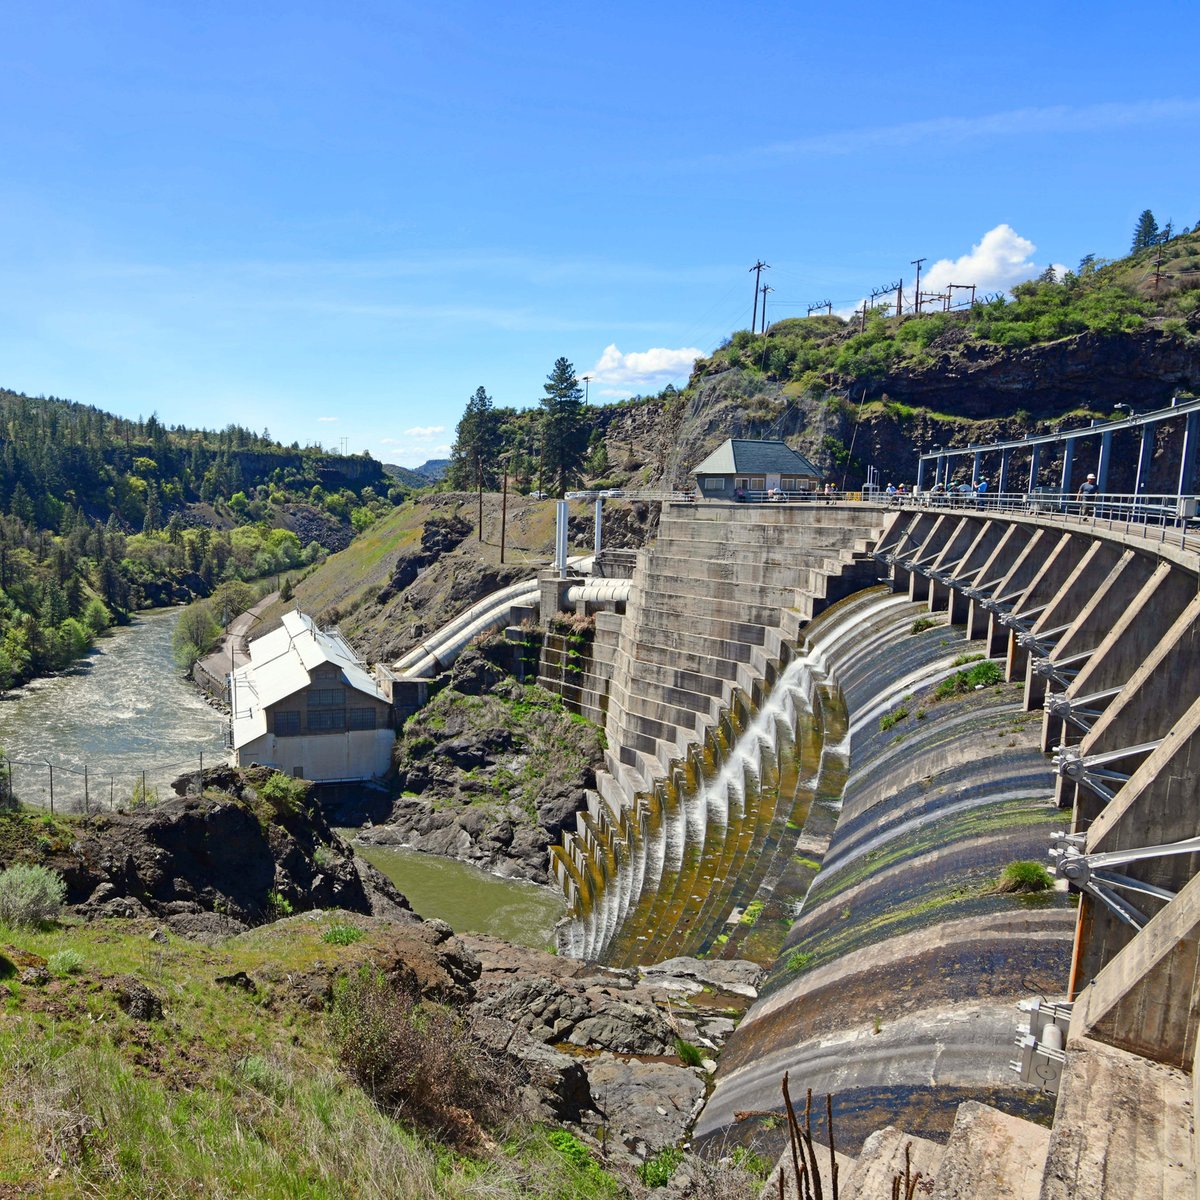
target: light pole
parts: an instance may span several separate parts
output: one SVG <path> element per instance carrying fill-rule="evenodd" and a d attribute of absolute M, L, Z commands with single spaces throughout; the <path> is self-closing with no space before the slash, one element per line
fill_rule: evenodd
<path fill-rule="evenodd" d="M 585 408 L 589 403 L 589 395 L 590 375 L 585 375 L 581 377 L 585 385 Z"/>

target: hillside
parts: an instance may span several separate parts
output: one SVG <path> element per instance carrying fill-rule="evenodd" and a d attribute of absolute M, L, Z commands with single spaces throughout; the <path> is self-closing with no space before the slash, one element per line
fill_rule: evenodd
<path fill-rule="evenodd" d="M 295 583 L 292 599 L 279 601 L 266 610 L 255 632 L 273 627 L 287 607 L 297 604 L 325 624 L 336 624 L 363 657 L 371 661 L 394 661 L 430 632 L 485 595 L 512 582 L 533 577 L 553 558 L 555 504 L 509 492 L 507 507 L 505 563 L 500 563 L 501 496 L 485 492 L 483 540 L 477 538 L 478 504 L 476 495 L 454 492 L 432 492 L 403 503 L 356 537 L 353 543 Z M 618 502 L 606 505 L 605 544 L 641 545 L 657 521 L 657 505 Z M 571 552 L 586 552 L 592 545 L 591 504 L 581 501 L 572 503 Z"/>
<path fill-rule="evenodd" d="M 285 446 L 234 424 L 220 431 L 165 426 L 156 416 L 133 421 L 57 398 L 31 397 L 0 389 L 0 689 L 61 668 L 86 651 L 93 637 L 134 610 L 209 595 L 220 579 L 252 579 L 299 566 L 347 545 L 356 529 L 364 528 L 408 493 L 390 484 L 378 463 L 368 457 L 328 455 L 318 447 Z"/>
<path fill-rule="evenodd" d="M 1167 404 L 1174 394 L 1200 389 L 1200 231 L 1112 262 L 1085 260 L 1078 272 L 1017 285 L 1010 296 L 956 311 L 894 317 L 891 308 L 879 308 L 849 322 L 833 315 L 779 321 L 762 336 L 740 330 L 710 356 L 697 362 L 686 390 L 597 411 L 614 480 L 686 485 L 689 468 L 726 437 L 782 436 L 815 461 L 837 485 L 859 486 L 870 464 L 897 482 L 915 478 L 914 448 L 968 443 L 1087 423 L 1093 418 L 1110 417 L 1119 402 L 1140 410 Z M 1116 455 L 1114 486 L 1123 486 L 1126 455 Z"/>

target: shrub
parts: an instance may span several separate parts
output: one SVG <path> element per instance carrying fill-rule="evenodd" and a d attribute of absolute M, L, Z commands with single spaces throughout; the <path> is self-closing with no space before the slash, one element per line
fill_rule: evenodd
<path fill-rule="evenodd" d="M 930 616 L 924 616 L 918 618 L 913 621 L 910 627 L 910 633 L 914 635 L 941 624 L 937 618 Z"/>
<path fill-rule="evenodd" d="M 475 1038 L 465 1017 L 445 1006 L 421 1000 L 391 984 L 381 972 L 367 966 L 336 981 L 329 1026 L 343 1066 L 385 1113 L 463 1145 L 479 1140 L 478 1124 L 494 1123 L 512 1111 L 518 1091 L 509 1062 Z"/>
<path fill-rule="evenodd" d="M 258 789 L 260 797 L 269 803 L 277 813 L 294 812 L 298 811 L 307 796 L 309 786 L 302 780 L 292 778 L 279 772 L 273 772 Z"/>
<path fill-rule="evenodd" d="M 267 908 L 273 918 L 278 919 L 292 915 L 294 909 L 292 903 L 278 891 L 272 890 L 267 894 Z"/>
<path fill-rule="evenodd" d="M 1019 860 L 1005 865 L 995 890 L 1004 893 L 1038 893 L 1050 889 L 1054 883 L 1053 877 L 1041 863 L 1035 861 Z"/>
<path fill-rule="evenodd" d="M 343 924 L 334 924 L 327 928 L 322 936 L 324 942 L 335 945 L 346 946 L 353 944 L 363 939 L 366 935 L 364 931 L 354 926 Z"/>
<path fill-rule="evenodd" d="M 1003 672 L 998 664 L 990 660 L 982 660 L 965 671 L 959 671 L 940 682 L 935 690 L 935 697 L 942 699 L 995 685 L 1003 681 Z"/>
<path fill-rule="evenodd" d="M 664 1147 L 638 1167 L 638 1176 L 647 1187 L 655 1188 L 666 1186 L 683 1158 L 683 1151 L 676 1147 Z"/>
<path fill-rule="evenodd" d="M 66 894 L 66 883 L 58 873 L 40 865 L 16 864 L 0 873 L 0 922 L 12 925 L 38 925 L 54 919 L 60 913 Z"/>
<path fill-rule="evenodd" d="M 48 968 L 52 974 L 62 976 L 76 974 L 83 968 L 83 956 L 73 949 L 65 948 L 51 955 L 47 962 Z"/>

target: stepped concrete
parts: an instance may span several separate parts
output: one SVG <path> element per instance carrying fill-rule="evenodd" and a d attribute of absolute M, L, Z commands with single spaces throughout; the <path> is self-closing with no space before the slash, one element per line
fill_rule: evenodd
<path fill-rule="evenodd" d="M 1084 1038 L 1070 1040 L 1039 1200 L 1191 1200 L 1196 1194 L 1196 1177 L 1191 1140 L 1193 1119 L 1191 1078 L 1184 1072 Z"/>
<path fill-rule="evenodd" d="M 937 1171 L 930 1200 L 1038 1200 L 1051 1136 L 1050 1129 L 1003 1113 L 985 1104 L 970 1101 L 960 1105 L 951 1135 Z"/>

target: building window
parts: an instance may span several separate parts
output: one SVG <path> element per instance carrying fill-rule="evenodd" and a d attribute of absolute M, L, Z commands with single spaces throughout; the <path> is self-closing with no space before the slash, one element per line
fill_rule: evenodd
<path fill-rule="evenodd" d="M 376 710 L 372 708 L 356 708 L 347 710 L 348 721 L 347 726 L 349 730 L 357 731 L 362 730 L 374 730 L 376 726 Z"/>
<path fill-rule="evenodd" d="M 308 714 L 308 732 L 313 733 L 336 732 L 344 731 L 346 725 L 346 713 L 344 708 L 338 709 L 332 709 L 310 710 Z"/>
<path fill-rule="evenodd" d="M 342 688 L 328 689 L 310 688 L 307 692 L 307 705 L 310 709 L 320 707 L 343 707 L 345 703 L 345 692 Z"/>
<path fill-rule="evenodd" d="M 300 712 L 274 712 L 273 719 L 274 733 L 276 737 L 283 737 L 298 736 L 301 732 Z"/>
<path fill-rule="evenodd" d="M 703 484 L 705 490 L 720 491 L 724 490 L 726 485 L 726 480 L 721 477 L 704 477 Z"/>

